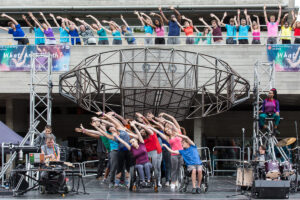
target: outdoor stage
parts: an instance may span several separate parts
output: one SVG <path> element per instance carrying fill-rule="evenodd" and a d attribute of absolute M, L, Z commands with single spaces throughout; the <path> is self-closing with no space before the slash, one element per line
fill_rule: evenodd
<path fill-rule="evenodd" d="M 151 189 L 147 190 L 146 189 L 139 192 L 130 192 L 126 189 L 122 188 L 114 189 L 109 189 L 108 184 L 104 184 L 94 178 L 95 177 L 84 178 L 87 191 L 90 194 L 86 195 L 81 193 L 77 195 L 72 193 L 70 194 L 66 194 L 64 198 L 57 194 L 46 194 L 42 195 L 37 191 L 33 191 L 29 192 L 22 196 L 17 197 L 7 196 L 0 196 L 0 199 L 65 199 L 128 199 L 250 199 L 250 197 L 246 195 L 242 195 L 235 185 L 235 177 L 231 176 L 224 176 L 220 177 L 216 176 L 214 177 L 210 177 L 209 184 L 209 190 L 207 193 L 197 194 L 173 192 L 170 192 L 169 188 L 160 188 L 158 193 L 154 193 Z M 296 193 L 290 193 L 290 199 L 300 199 L 300 192 Z M 190 187 L 188 191 L 190 191 Z"/>

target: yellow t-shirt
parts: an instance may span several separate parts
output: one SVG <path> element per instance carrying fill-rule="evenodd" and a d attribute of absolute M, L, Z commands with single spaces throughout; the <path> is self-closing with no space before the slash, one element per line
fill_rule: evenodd
<path fill-rule="evenodd" d="M 291 40 L 292 30 L 292 28 L 291 27 L 285 28 L 283 25 L 281 28 L 281 39 L 287 40 Z"/>

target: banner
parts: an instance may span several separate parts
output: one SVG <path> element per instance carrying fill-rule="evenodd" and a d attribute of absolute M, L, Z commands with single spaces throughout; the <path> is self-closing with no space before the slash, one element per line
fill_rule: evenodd
<path fill-rule="evenodd" d="M 282 45 L 267 45 L 267 51 L 268 59 L 269 63 L 274 61 L 275 65 L 275 70 L 281 72 L 299 72 L 300 70 L 300 54 L 299 56 L 300 50 L 300 45 L 297 45 L 286 44 Z"/>
<path fill-rule="evenodd" d="M 25 45 L 27 46 L 19 45 L 0 45 L 0 71 L 30 71 L 31 65 L 31 55 L 34 53 L 39 53 L 44 54 L 50 53 L 52 57 L 52 71 L 69 71 L 70 50 L 70 46 L 66 45 L 43 45 L 45 46 L 39 45 Z M 38 69 L 41 71 L 45 71 L 48 69 L 41 67 Z M 42 57 L 38 62 L 42 64 L 44 62 Z"/>

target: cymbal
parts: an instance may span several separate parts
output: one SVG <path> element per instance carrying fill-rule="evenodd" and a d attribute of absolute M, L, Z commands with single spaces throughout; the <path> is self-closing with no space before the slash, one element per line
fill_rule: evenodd
<path fill-rule="evenodd" d="M 296 140 L 296 138 L 294 137 L 289 137 L 291 138 L 286 138 L 279 141 L 276 145 L 278 147 L 282 147 L 287 146 L 294 143 Z"/>

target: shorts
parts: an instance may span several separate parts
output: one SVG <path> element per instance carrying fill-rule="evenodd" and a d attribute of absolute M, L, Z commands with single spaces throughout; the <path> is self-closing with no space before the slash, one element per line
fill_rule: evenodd
<path fill-rule="evenodd" d="M 238 42 L 239 40 L 239 44 L 249 44 L 248 39 L 239 39 Z"/>
<path fill-rule="evenodd" d="M 192 37 L 187 37 L 186 40 L 186 44 L 194 44 L 194 38 Z"/>
<path fill-rule="evenodd" d="M 113 39 L 113 45 L 122 45 L 122 40 Z"/>
<path fill-rule="evenodd" d="M 46 38 L 46 45 L 55 45 L 56 44 L 56 40 L 54 38 L 54 40 Z"/>
<path fill-rule="evenodd" d="M 160 37 L 156 37 L 155 40 L 155 44 L 165 44 L 165 38 Z"/>
<path fill-rule="evenodd" d="M 282 39 L 282 44 L 291 44 L 291 40 L 289 39 Z"/>
<path fill-rule="evenodd" d="M 197 170 L 201 170 L 202 171 L 203 170 L 203 166 L 201 165 L 188 165 L 187 168 L 188 171 L 190 172 L 195 169 Z"/>
<path fill-rule="evenodd" d="M 254 39 L 252 40 L 252 44 L 261 44 L 260 40 Z"/>
<path fill-rule="evenodd" d="M 29 45 L 29 41 L 28 38 L 24 38 L 26 37 L 19 39 L 18 40 L 18 45 Z"/>
<path fill-rule="evenodd" d="M 108 45 L 109 44 L 108 40 L 98 40 L 98 45 Z"/>
<path fill-rule="evenodd" d="M 294 41 L 294 44 L 300 44 L 300 38 L 296 38 Z"/>
<path fill-rule="evenodd" d="M 267 44 L 277 44 L 277 38 L 275 37 L 269 37 L 267 40 Z"/>

